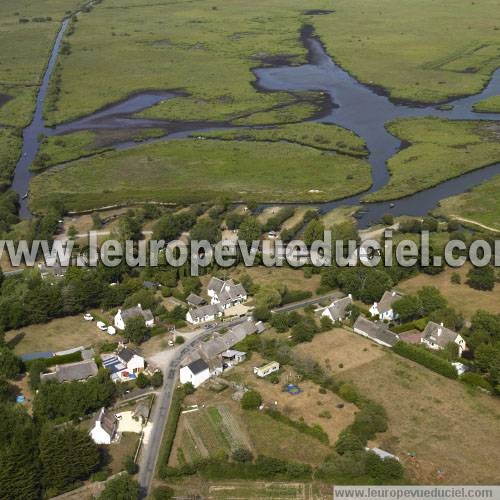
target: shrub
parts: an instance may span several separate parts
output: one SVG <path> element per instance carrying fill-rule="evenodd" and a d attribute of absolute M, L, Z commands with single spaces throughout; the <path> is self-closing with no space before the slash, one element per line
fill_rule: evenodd
<path fill-rule="evenodd" d="M 246 392 L 243 396 L 241 400 L 241 407 L 246 410 L 251 410 L 258 409 L 262 403 L 262 398 L 259 392 L 252 390 Z"/>
<path fill-rule="evenodd" d="M 335 444 L 335 450 L 338 454 L 342 455 L 347 452 L 362 451 L 364 447 L 362 442 L 357 435 L 352 432 L 348 430 L 343 430 L 340 434 Z"/>
<path fill-rule="evenodd" d="M 484 377 L 477 373 L 464 373 L 460 378 L 460 380 L 468 385 L 475 387 L 479 387 L 486 390 L 490 392 L 494 389 L 492 386 Z"/>
<path fill-rule="evenodd" d="M 131 475 L 133 475 L 137 473 L 139 469 L 138 465 L 135 462 L 132 456 L 127 456 L 124 461 L 123 463 L 123 467 L 126 472 Z"/>
<path fill-rule="evenodd" d="M 152 375 L 150 380 L 153 387 L 154 388 L 158 388 L 162 386 L 163 384 L 163 375 L 161 371 L 157 371 Z"/>
<path fill-rule="evenodd" d="M 249 449 L 242 448 L 238 448 L 233 451 L 233 452 L 231 457 L 234 461 L 242 463 L 249 462 L 253 461 L 253 456 Z"/>
<path fill-rule="evenodd" d="M 148 387 L 150 384 L 150 379 L 143 373 L 139 373 L 135 382 L 137 387 L 141 389 Z"/>
<path fill-rule="evenodd" d="M 353 385 L 346 383 L 345 383 L 340 386 L 338 393 L 340 397 L 346 401 L 354 403 L 356 403 L 360 398 L 358 393 Z"/>
<path fill-rule="evenodd" d="M 152 493 L 152 499 L 155 500 L 169 500 L 173 499 L 175 494 L 173 490 L 169 487 L 165 486 L 160 486 L 156 488 L 155 488 Z"/>
<path fill-rule="evenodd" d="M 185 343 L 185 338 L 183 336 L 179 335 L 177 335 L 175 341 L 176 344 L 180 345 Z"/>

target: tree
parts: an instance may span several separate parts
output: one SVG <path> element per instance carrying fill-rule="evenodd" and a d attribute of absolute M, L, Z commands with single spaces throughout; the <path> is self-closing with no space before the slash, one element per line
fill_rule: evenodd
<path fill-rule="evenodd" d="M 424 314 L 429 314 L 436 310 L 445 308 L 447 305 L 447 300 L 443 297 L 441 293 L 436 287 L 430 286 L 425 286 L 416 292 L 418 296 L 421 301 Z"/>
<path fill-rule="evenodd" d="M 293 326 L 291 334 L 293 341 L 297 343 L 306 342 L 310 342 L 318 331 L 317 327 L 313 320 L 311 320 L 304 318 L 297 323 Z"/>
<path fill-rule="evenodd" d="M 483 267 L 475 267 L 471 268 L 467 275 L 467 284 L 472 288 L 479 290 L 489 291 L 494 289 L 495 283 L 495 271 L 493 267 L 489 265 Z"/>
<path fill-rule="evenodd" d="M 150 385 L 150 381 L 148 377 L 142 372 L 140 373 L 139 373 L 136 379 L 136 386 L 141 389 L 148 387 Z"/>
<path fill-rule="evenodd" d="M 245 448 L 238 448 L 233 451 L 231 457 L 234 461 L 242 463 L 249 462 L 253 461 L 253 455 L 250 450 L 249 450 Z"/>
<path fill-rule="evenodd" d="M 155 371 L 151 377 L 151 384 L 153 387 L 154 388 L 158 388 L 162 386 L 163 384 L 163 375 L 161 371 Z"/>
<path fill-rule="evenodd" d="M 334 325 L 333 321 L 328 317 L 326 316 L 322 316 L 320 320 L 320 329 L 323 333 L 332 329 Z"/>
<path fill-rule="evenodd" d="M 8 401 L 13 402 L 15 398 L 19 391 L 17 387 L 10 383 L 6 380 L 0 377 L 0 403 Z"/>
<path fill-rule="evenodd" d="M 205 240 L 213 244 L 217 243 L 221 238 L 221 234 L 218 222 L 208 218 L 203 218 L 197 222 L 191 230 L 190 233 L 191 240 L 195 240 L 200 241 Z"/>
<path fill-rule="evenodd" d="M 417 318 L 421 315 L 423 307 L 420 298 L 417 296 L 411 295 L 407 295 L 393 303 L 393 308 L 394 312 L 396 312 L 402 321 L 408 321 Z"/>
<path fill-rule="evenodd" d="M 74 240 L 76 237 L 78 233 L 78 232 L 74 225 L 72 225 L 68 228 L 67 235 L 70 240 Z"/>
<path fill-rule="evenodd" d="M 241 400 L 241 407 L 245 410 L 254 410 L 259 408 L 262 403 L 262 398 L 259 392 L 252 390 L 245 392 Z"/>
<path fill-rule="evenodd" d="M 149 330 L 145 323 L 143 318 L 140 316 L 132 318 L 127 321 L 123 336 L 136 344 L 141 344 L 149 335 Z"/>
<path fill-rule="evenodd" d="M 357 436 L 348 430 L 343 430 L 340 434 L 335 444 L 335 450 L 339 455 L 343 455 L 347 452 L 351 452 L 360 451 L 364 449 L 363 443 L 361 441 L 358 436 Z"/>
<path fill-rule="evenodd" d="M 169 487 L 165 486 L 159 486 L 154 489 L 152 493 L 152 500 L 171 500 L 173 499 L 175 494 L 173 489 Z"/>
<path fill-rule="evenodd" d="M 392 226 L 394 223 L 394 216 L 391 214 L 385 214 L 384 216 L 383 214 L 382 220 L 383 224 L 387 226 Z"/>
<path fill-rule="evenodd" d="M 8 379 L 12 379 L 17 377 L 21 373 L 22 367 L 22 362 L 11 350 L 6 347 L 0 347 L 0 376 Z"/>
<path fill-rule="evenodd" d="M 384 483 L 393 480 L 400 479 L 404 476 L 404 471 L 403 467 L 399 461 L 390 457 L 382 459 L 379 456 L 372 452 L 368 452 L 366 462 L 366 472 L 379 483 Z"/>
<path fill-rule="evenodd" d="M 314 241 L 321 240 L 324 238 L 324 234 L 325 228 L 322 222 L 318 219 L 312 219 L 306 226 L 304 230 L 303 236 L 303 240 L 307 246 L 311 246 Z"/>
<path fill-rule="evenodd" d="M 107 482 L 106 486 L 98 500 L 138 500 L 140 491 L 140 486 L 138 482 L 132 479 L 130 475 L 124 474 Z"/>
<path fill-rule="evenodd" d="M 246 241 L 247 245 L 251 245 L 254 240 L 259 240 L 262 232 L 262 228 L 257 218 L 252 216 L 247 216 L 242 222 L 239 227 L 238 236 L 239 241 Z"/>
<path fill-rule="evenodd" d="M 124 460 L 123 464 L 123 468 L 128 474 L 133 475 L 137 473 L 139 469 L 138 465 L 135 462 L 133 457 L 131 456 L 127 456 Z"/>

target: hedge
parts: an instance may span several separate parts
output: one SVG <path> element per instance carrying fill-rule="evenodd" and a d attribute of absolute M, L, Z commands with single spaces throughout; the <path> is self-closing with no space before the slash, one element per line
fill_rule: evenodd
<path fill-rule="evenodd" d="M 77 351 L 72 353 L 58 356 L 54 356 L 49 358 L 41 358 L 25 362 L 26 367 L 29 372 L 30 367 L 33 362 L 37 362 L 38 363 L 43 362 L 44 366 L 47 368 L 57 365 L 62 365 L 82 361 L 82 355 L 81 351 Z"/>
<path fill-rule="evenodd" d="M 459 379 L 466 384 L 475 387 L 479 387 L 489 392 L 493 392 L 493 387 L 483 376 L 478 373 L 469 373 L 471 372 L 463 374 Z"/>
<path fill-rule="evenodd" d="M 328 435 L 319 425 L 311 426 L 307 425 L 305 422 L 297 421 L 291 419 L 277 410 L 273 409 L 268 409 L 265 413 L 275 420 L 279 421 L 279 422 L 294 428 L 302 433 L 310 436 L 326 444 L 329 444 L 329 440 Z"/>
<path fill-rule="evenodd" d="M 426 348 L 409 344 L 402 342 L 398 342 L 393 348 L 393 350 L 396 354 L 416 362 L 437 373 L 451 379 L 457 379 L 458 377 L 456 370 L 450 362 L 428 351 Z"/>
<path fill-rule="evenodd" d="M 171 407 L 166 426 L 165 427 L 163 439 L 159 455 L 158 466 L 158 477 L 164 480 L 169 476 L 168 463 L 177 429 L 178 423 L 182 409 L 182 405 L 185 395 L 183 388 L 176 388 L 173 395 L 172 400 Z"/>
<path fill-rule="evenodd" d="M 310 291 L 298 290 L 286 290 L 282 297 L 281 304 L 282 306 L 288 304 L 301 301 L 312 297 L 312 293 Z"/>
<path fill-rule="evenodd" d="M 420 318 L 420 319 L 399 325 L 394 326 L 391 330 L 395 333 L 400 333 L 408 331 L 414 329 L 421 331 L 423 331 L 428 323 L 428 319 L 426 318 Z"/>

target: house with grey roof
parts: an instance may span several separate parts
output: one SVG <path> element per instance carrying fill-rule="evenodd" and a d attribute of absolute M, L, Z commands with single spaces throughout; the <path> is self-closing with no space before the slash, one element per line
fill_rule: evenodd
<path fill-rule="evenodd" d="M 119 361 L 123 364 L 125 368 L 128 372 L 136 374 L 142 372 L 145 367 L 145 361 L 143 357 L 139 355 L 136 351 L 127 347 L 123 347 L 117 351 L 116 355 Z"/>
<path fill-rule="evenodd" d="M 399 341 L 399 337 L 388 329 L 384 323 L 377 323 L 369 320 L 363 316 L 359 316 L 353 326 L 354 332 L 366 337 L 375 342 L 386 347 L 392 347 Z"/>
<path fill-rule="evenodd" d="M 184 366 L 180 370 L 180 380 L 181 384 L 191 383 L 195 389 L 204 382 L 209 379 L 211 375 L 208 363 L 201 358 L 197 358 Z"/>
<path fill-rule="evenodd" d="M 321 310 L 321 317 L 325 317 L 329 318 L 333 323 L 342 321 L 347 318 L 350 314 L 350 308 L 352 304 L 352 296 L 350 293 L 349 295 L 340 299 L 335 300 L 327 307 Z"/>
<path fill-rule="evenodd" d="M 377 317 L 382 320 L 392 321 L 397 319 L 397 315 L 394 311 L 392 307 L 395 302 L 401 299 L 404 295 L 394 290 L 384 292 L 384 293 L 379 302 L 374 302 L 374 304 L 370 307 L 369 311 L 372 316 Z"/>
<path fill-rule="evenodd" d="M 195 308 L 190 309 L 186 315 L 186 321 L 192 324 L 198 324 L 207 322 L 212 321 L 223 316 L 223 307 L 219 304 L 208 304 L 203 306 Z"/>
<path fill-rule="evenodd" d="M 244 303 L 247 300 L 248 296 L 246 291 L 242 284 L 238 284 L 231 280 L 224 281 L 218 278 L 212 277 L 208 285 L 208 294 L 211 298 L 211 304 L 220 304 L 225 309 Z"/>
<path fill-rule="evenodd" d="M 428 347 L 435 350 L 440 350 L 445 348 L 449 344 L 457 344 L 459 356 L 461 356 L 463 351 L 467 349 L 466 343 L 462 336 L 456 332 L 444 326 L 443 323 L 440 324 L 430 321 L 427 325 L 423 332 L 421 341 Z"/>
<path fill-rule="evenodd" d="M 125 330 L 127 322 L 128 321 L 133 318 L 142 317 L 147 327 L 154 327 L 154 318 L 153 314 L 151 310 L 142 308 L 141 304 L 138 305 L 129 309 L 123 310 L 119 309 L 114 319 L 114 323 L 115 327 L 122 331 Z"/>
<path fill-rule="evenodd" d="M 98 374 L 98 369 L 97 365 L 93 359 L 62 365 L 56 365 L 54 369 L 48 373 L 40 374 L 40 380 L 42 383 L 50 381 L 63 382 L 84 381 Z"/>
<path fill-rule="evenodd" d="M 206 304 L 206 300 L 204 298 L 193 293 L 190 293 L 186 299 L 187 304 L 191 307 L 199 307 Z"/>
<path fill-rule="evenodd" d="M 109 412 L 103 407 L 94 418 L 89 433 L 92 440 L 97 444 L 110 444 L 115 439 L 118 426 L 118 421 L 113 413 Z"/>

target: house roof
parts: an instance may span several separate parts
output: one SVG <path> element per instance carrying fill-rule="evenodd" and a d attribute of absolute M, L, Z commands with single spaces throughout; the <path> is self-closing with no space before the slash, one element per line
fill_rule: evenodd
<path fill-rule="evenodd" d="M 199 350 L 203 357 L 209 360 L 217 356 L 226 351 L 246 338 L 246 336 L 256 332 L 257 331 L 256 324 L 251 320 L 235 326 L 226 333 L 217 338 L 208 341 L 201 344 Z"/>
<path fill-rule="evenodd" d="M 192 373 L 196 375 L 204 371 L 209 368 L 209 366 L 203 359 L 199 358 L 187 365 L 187 366 Z"/>
<path fill-rule="evenodd" d="M 331 305 L 327 307 L 328 311 L 329 311 L 333 321 L 342 320 L 345 316 L 347 307 L 352 304 L 352 298 L 348 296 L 334 301 L 333 301 Z"/>
<path fill-rule="evenodd" d="M 420 344 L 424 333 L 416 329 L 412 329 L 401 333 L 399 333 L 399 336 L 400 340 L 406 343 L 413 344 Z"/>
<path fill-rule="evenodd" d="M 367 451 L 375 453 L 377 456 L 383 460 L 387 458 L 391 458 L 399 461 L 398 457 L 382 449 L 374 447 L 375 448 L 365 448 L 366 450 Z"/>
<path fill-rule="evenodd" d="M 243 356 L 247 354 L 244 352 L 232 349 L 228 349 L 222 353 L 222 356 L 226 358 L 232 358 L 238 356 Z"/>
<path fill-rule="evenodd" d="M 41 380 L 44 382 L 52 381 L 65 382 L 85 380 L 90 377 L 97 375 L 98 371 L 98 367 L 93 359 L 56 366 L 54 371 L 45 374 L 41 374 Z"/>
<path fill-rule="evenodd" d="M 208 316 L 216 316 L 224 311 L 223 310 L 220 304 L 209 304 L 200 307 L 191 309 L 189 312 L 193 320 L 200 320 Z"/>
<path fill-rule="evenodd" d="M 154 317 L 151 310 L 147 309 L 145 311 L 139 303 L 137 306 L 121 311 L 121 315 L 123 320 L 125 321 L 139 316 L 143 317 L 145 321 L 153 321 Z"/>
<path fill-rule="evenodd" d="M 215 292 L 218 295 L 221 291 L 224 284 L 224 281 L 218 278 L 214 277 L 212 277 L 209 282 L 208 285 L 208 290 Z"/>
<path fill-rule="evenodd" d="M 394 290 L 390 291 L 386 291 L 383 295 L 381 299 L 377 304 L 377 308 L 380 314 L 390 311 L 394 302 L 401 299 L 404 295 Z"/>
<path fill-rule="evenodd" d="M 93 423 L 92 428 L 94 427 L 96 422 L 100 422 L 102 428 L 111 436 L 114 434 L 118 422 L 115 416 L 110 412 L 109 412 L 103 407 L 94 419 Z"/>
<path fill-rule="evenodd" d="M 127 363 L 136 355 L 138 355 L 135 351 L 129 348 L 122 348 L 121 350 L 117 352 L 117 356 L 124 362 Z"/>
<path fill-rule="evenodd" d="M 188 302 L 187 303 L 195 306 L 199 306 L 203 305 L 206 301 L 201 297 L 193 293 L 190 293 L 186 300 Z"/>
<path fill-rule="evenodd" d="M 360 331 L 373 340 L 383 343 L 392 347 L 399 341 L 399 337 L 390 331 L 385 324 L 381 323 L 375 323 L 369 320 L 362 316 L 359 316 L 355 323 L 354 322 L 353 328 Z"/>
<path fill-rule="evenodd" d="M 437 345 L 443 348 L 450 343 L 454 343 L 458 335 L 458 334 L 452 330 L 445 327 L 434 322 L 429 322 L 424 330 L 423 335 L 423 339 L 429 342 Z"/>
<path fill-rule="evenodd" d="M 236 300 L 242 297 L 247 295 L 246 291 L 242 284 L 235 284 L 232 280 L 228 280 L 230 281 L 225 282 L 222 289 L 218 295 L 218 299 L 222 304 L 226 304 Z"/>

